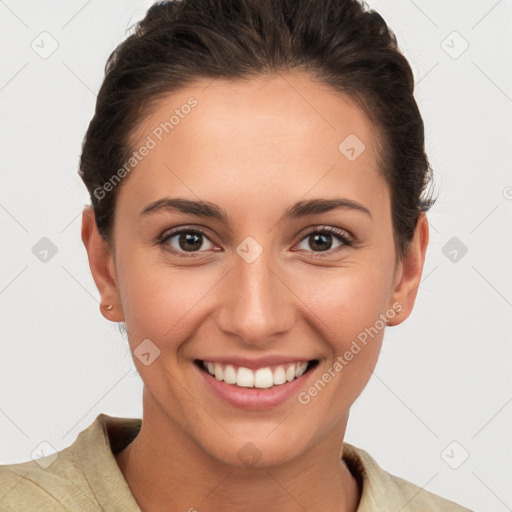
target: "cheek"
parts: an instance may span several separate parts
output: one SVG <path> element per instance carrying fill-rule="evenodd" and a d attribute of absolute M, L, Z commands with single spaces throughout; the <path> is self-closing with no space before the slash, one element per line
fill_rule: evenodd
<path fill-rule="evenodd" d="M 318 274 L 314 277 L 310 273 L 295 281 L 301 283 L 297 293 L 314 313 L 314 317 L 318 319 L 317 325 L 322 327 L 325 337 L 337 351 L 343 351 L 349 341 L 355 338 L 367 328 L 374 325 L 382 313 L 385 313 L 391 291 L 392 274 L 388 265 L 381 265 L 375 261 L 370 265 L 355 265 L 344 268 L 337 268 L 323 274 Z"/>
<path fill-rule="evenodd" d="M 314 325 L 310 327 L 319 334 L 323 341 L 323 346 L 328 357 L 318 376 L 318 380 L 299 397 L 299 402 L 305 404 L 314 403 L 319 410 L 329 408 L 329 422 L 338 421 L 340 412 L 347 410 L 363 390 L 370 378 L 377 362 L 381 347 L 386 324 L 380 315 L 386 312 L 388 294 L 387 279 L 379 279 L 379 271 L 355 268 L 341 273 L 339 268 L 327 279 L 314 283 L 306 280 L 300 294 L 311 309 L 307 320 Z"/>
<path fill-rule="evenodd" d="M 162 259 L 148 263 L 141 255 L 124 260 L 119 263 L 122 301 L 127 329 L 133 339 L 132 343 L 147 338 L 152 339 L 158 345 L 188 336 L 186 328 L 190 318 L 195 317 L 208 300 L 208 294 L 222 275 L 214 272 L 206 266 L 193 269 L 174 269 Z"/>

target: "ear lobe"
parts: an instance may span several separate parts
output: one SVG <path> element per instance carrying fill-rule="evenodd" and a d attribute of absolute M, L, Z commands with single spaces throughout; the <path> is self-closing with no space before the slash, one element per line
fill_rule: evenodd
<path fill-rule="evenodd" d="M 411 243 L 397 269 L 398 276 L 390 303 L 390 308 L 393 303 L 399 303 L 402 308 L 400 312 L 387 322 L 389 326 L 397 325 L 403 322 L 411 313 L 413 309 L 421 279 L 429 238 L 429 229 L 426 215 L 423 211 L 419 216 Z"/>
<path fill-rule="evenodd" d="M 121 307 L 115 272 L 114 259 L 106 241 L 99 234 L 95 220 L 94 210 L 91 206 L 87 206 L 82 213 L 82 220 L 81 237 L 88 255 L 89 264 L 92 275 L 101 297 L 101 303 L 105 306 L 113 305 L 110 310 L 100 306 L 100 311 L 106 319 L 115 322 L 120 322 L 124 321 L 124 317 Z"/>

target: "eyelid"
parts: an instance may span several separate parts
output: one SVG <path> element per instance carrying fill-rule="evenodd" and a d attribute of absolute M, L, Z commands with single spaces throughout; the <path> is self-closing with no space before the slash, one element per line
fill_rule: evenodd
<path fill-rule="evenodd" d="M 207 229 L 199 225 L 193 225 L 189 226 L 185 225 L 184 226 L 180 226 L 167 230 L 159 237 L 159 241 L 163 241 L 167 240 L 171 237 L 184 232 L 198 232 L 200 233 L 210 240 L 211 238 Z"/>
<path fill-rule="evenodd" d="M 326 225 L 316 225 L 306 229 L 306 231 L 299 236 L 298 241 L 301 241 L 308 236 L 316 233 L 327 232 L 336 236 L 347 239 L 347 241 L 352 242 L 354 241 L 354 237 L 347 231 L 341 228 L 338 228 L 334 226 Z"/>
<path fill-rule="evenodd" d="M 299 250 L 293 252 L 305 252 L 309 255 L 307 257 L 311 259 L 326 259 L 334 256 L 354 245 L 355 239 L 353 235 L 346 230 L 332 226 L 326 225 L 317 225 L 309 228 L 306 232 L 301 234 L 294 246 L 306 239 L 310 236 L 317 233 L 328 233 L 332 235 L 340 241 L 341 245 L 337 248 L 324 251 L 309 251 Z"/>
<path fill-rule="evenodd" d="M 344 248 L 351 246 L 355 241 L 353 236 L 346 230 L 332 226 L 326 225 L 315 225 L 302 232 L 293 244 L 294 246 L 313 234 L 318 233 L 329 233 L 336 237 L 342 245 L 334 250 L 318 251 L 304 251 L 310 254 L 312 258 L 319 258 L 331 256 L 337 253 Z M 158 239 L 159 245 L 166 245 L 169 239 L 184 232 L 194 232 L 199 233 L 212 243 L 218 245 L 212 238 L 204 227 L 196 225 L 190 226 L 185 225 L 173 228 L 165 232 Z M 168 246 L 165 248 L 170 252 L 185 257 L 200 257 L 201 253 L 207 253 L 212 250 L 200 251 L 178 251 Z M 298 252 L 305 250 L 293 251 Z"/>

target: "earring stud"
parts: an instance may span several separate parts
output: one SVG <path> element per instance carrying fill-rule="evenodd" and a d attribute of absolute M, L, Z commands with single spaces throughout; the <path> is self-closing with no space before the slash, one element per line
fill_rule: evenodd
<path fill-rule="evenodd" d="M 106 305 L 108 306 L 103 306 L 106 310 L 111 311 L 113 307 L 112 305 Z"/>

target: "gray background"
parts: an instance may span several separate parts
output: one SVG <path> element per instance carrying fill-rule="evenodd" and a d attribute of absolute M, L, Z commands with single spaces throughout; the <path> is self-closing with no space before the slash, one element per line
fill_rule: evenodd
<path fill-rule="evenodd" d="M 345 440 L 369 451 L 386 470 L 476 510 L 512 511 L 512 436 L 511 335 L 512 281 L 510 276 L 512 188 L 510 143 L 512 132 L 511 0 L 461 1 L 369 1 L 389 23 L 413 68 L 417 83 L 416 95 L 426 126 L 427 151 L 436 175 L 437 203 L 430 212 L 431 239 L 415 311 L 404 324 L 388 329 L 375 375 L 354 407 Z M 29 460 L 45 441 L 58 450 L 65 448 L 102 412 L 116 416 L 141 417 L 142 382 L 133 365 L 126 340 L 119 334 L 118 326 L 105 320 L 99 312 L 99 298 L 80 237 L 80 212 L 90 199 L 77 173 L 81 142 L 92 115 L 107 56 L 127 36 L 126 29 L 141 18 L 152 1 L 8 1 L 0 1 L 0 45 L 3 50 L 0 74 L 1 130 L 0 167 L 1 171 L 0 214 L 2 239 L 0 287 L 2 338 L 0 362 L 0 464 Z M 45 255 L 39 251 L 49 245 L 56 247 Z"/>

